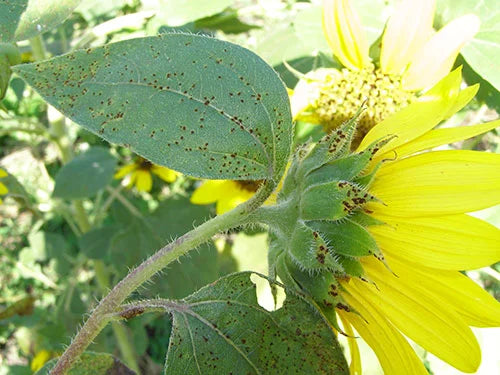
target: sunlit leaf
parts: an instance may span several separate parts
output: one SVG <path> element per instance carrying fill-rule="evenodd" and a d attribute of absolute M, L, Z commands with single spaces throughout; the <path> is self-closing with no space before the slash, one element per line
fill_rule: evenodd
<path fill-rule="evenodd" d="M 82 0 L 2 0 L 0 3 L 0 42 L 7 42 L 26 40 L 55 27 L 64 21 L 72 12 L 80 2 Z"/>
<path fill-rule="evenodd" d="M 498 90 L 500 90 L 500 71 L 498 68 L 498 61 L 500 58 L 500 8 L 497 0 L 486 0 L 478 2 L 473 2 L 466 0 L 447 0 L 438 2 L 438 8 L 439 20 L 442 26 L 453 19 L 465 14 L 472 13 L 480 17 L 481 23 L 480 30 L 470 42 L 462 49 L 461 53 L 469 65 L 484 79 L 490 83 Z"/>

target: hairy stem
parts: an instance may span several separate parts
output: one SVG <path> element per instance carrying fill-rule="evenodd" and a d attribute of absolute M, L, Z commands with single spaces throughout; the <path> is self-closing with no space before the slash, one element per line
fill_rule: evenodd
<path fill-rule="evenodd" d="M 74 362 L 110 320 L 110 314 L 114 313 L 124 300 L 141 285 L 170 263 L 211 238 L 216 233 L 230 229 L 243 223 L 250 213 L 262 205 L 275 188 L 275 184 L 267 180 L 251 199 L 225 214 L 215 217 L 189 232 L 162 248 L 134 269 L 112 289 L 110 293 L 99 302 L 70 345 L 59 359 L 57 363 L 50 373 L 52 375 L 63 375 L 71 368 Z"/>
<path fill-rule="evenodd" d="M 133 347 L 131 344 L 129 336 L 126 327 L 119 322 L 112 320 L 111 324 L 113 332 L 117 341 L 118 346 L 122 355 L 124 363 L 131 369 L 139 374 L 139 368 Z M 104 264 L 101 260 L 94 260 L 94 268 L 97 281 L 100 289 L 103 294 L 105 294 L 109 287 L 109 275 Z"/>

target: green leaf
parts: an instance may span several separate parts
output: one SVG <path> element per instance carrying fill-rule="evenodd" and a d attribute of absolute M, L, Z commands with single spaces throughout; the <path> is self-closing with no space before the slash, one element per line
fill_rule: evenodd
<path fill-rule="evenodd" d="M 190 22 L 216 14 L 221 12 L 232 4 L 235 0 L 212 0 L 208 1 L 204 0 L 160 0 L 160 11 L 158 16 L 167 26 L 180 26 Z"/>
<path fill-rule="evenodd" d="M 243 22 L 238 18 L 238 14 L 237 10 L 233 9 L 229 9 L 225 11 L 212 16 L 200 19 L 195 22 L 195 27 L 199 29 L 219 30 L 227 34 L 236 34 L 246 32 L 253 29 L 260 28 L 260 26 L 248 24 Z"/>
<path fill-rule="evenodd" d="M 292 125 L 288 96 L 282 82 L 273 70 L 252 52 L 230 43 L 203 36 L 174 33 L 166 33 L 156 37 L 133 39 L 83 51 L 78 51 L 40 63 L 16 66 L 12 68 L 37 90 L 48 102 L 77 123 L 111 142 L 130 146 L 133 151 L 157 164 L 164 165 L 195 177 L 256 180 L 272 178 L 279 179 L 288 159 L 291 145 Z"/>
<path fill-rule="evenodd" d="M 0 2 L 0 42 L 5 42 L 20 41 L 31 38 L 39 34 L 49 30 L 57 26 L 61 23 L 70 15 L 80 2 L 81 0 L 9 0 Z"/>
<path fill-rule="evenodd" d="M 129 369 L 121 362 L 116 358 L 109 354 L 101 353 L 85 352 L 78 358 L 72 368 L 67 373 L 67 375 L 133 375 L 136 373 Z M 50 371 L 56 363 L 58 359 L 53 359 L 45 364 L 35 375 L 49 375 Z"/>
<path fill-rule="evenodd" d="M 256 296 L 256 286 L 250 279 L 251 273 L 245 272 L 227 276 L 189 296 L 171 310 L 173 318 L 173 325 L 165 367 L 165 374 L 259 374 L 263 375 L 286 374 L 332 374 L 341 375 L 348 374 L 349 370 L 333 331 L 325 322 L 314 308 L 301 297 L 289 292 L 281 309 L 271 312 L 259 306 Z"/>
<path fill-rule="evenodd" d="M 105 259 L 108 255 L 108 250 L 112 239 L 112 235 L 116 233 L 120 225 L 106 225 L 101 227 L 93 229 L 88 232 L 83 234 L 79 239 L 78 243 L 81 250 L 88 258 L 93 259 Z"/>
<path fill-rule="evenodd" d="M 496 89 L 500 91 L 500 71 L 498 68 L 498 62 L 500 58 L 500 8 L 497 0 L 486 0 L 478 2 L 472 2 L 468 0 L 446 0 L 438 2 L 438 12 L 441 26 L 462 15 L 472 13 L 480 17 L 481 21 L 480 31 L 475 36 L 461 51 L 461 53 L 470 66 L 481 76 L 493 85 Z"/>
<path fill-rule="evenodd" d="M 55 186 L 53 194 L 54 197 L 69 199 L 75 199 L 91 197 L 110 183 L 116 167 L 116 160 L 105 147 L 92 147 L 82 154 L 77 156 L 67 164 L 63 166 L 56 176 L 55 181 Z"/>

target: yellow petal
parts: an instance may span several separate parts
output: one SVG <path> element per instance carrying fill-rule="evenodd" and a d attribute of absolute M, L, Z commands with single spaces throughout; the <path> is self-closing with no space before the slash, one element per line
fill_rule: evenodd
<path fill-rule="evenodd" d="M 346 288 L 350 293 L 353 288 L 385 316 L 405 335 L 422 347 L 456 368 L 464 372 L 475 372 L 480 364 L 481 358 L 480 348 L 473 333 L 463 320 L 446 302 L 430 293 L 425 293 L 419 286 L 412 283 L 391 273 L 380 261 L 370 257 L 362 260 L 366 275 L 375 285 L 356 279 Z"/>
<path fill-rule="evenodd" d="M 369 226 L 369 230 L 384 253 L 400 260 L 411 262 L 417 267 L 424 266 L 447 270 L 468 270 L 488 266 L 500 260 L 500 230 L 485 221 L 463 214 L 457 215 L 419 218 L 401 218 L 378 215 L 374 215 L 377 219 L 384 221 L 386 225 Z"/>
<path fill-rule="evenodd" d="M 381 166 L 369 191 L 384 203 L 368 203 L 367 208 L 380 214 L 409 217 L 424 216 L 438 216 L 477 211 L 500 203 L 500 154 L 461 150 L 427 152 Z"/>
<path fill-rule="evenodd" d="M 363 150 L 374 142 L 391 135 L 397 136 L 396 138 L 380 149 L 377 155 L 381 155 L 399 146 L 409 142 L 427 132 L 441 122 L 457 100 L 461 81 L 461 69 L 456 69 L 442 80 L 434 87 L 416 101 L 382 121 L 370 130 L 364 138 L 358 148 L 358 151 Z M 378 162 L 380 158 L 375 158 L 374 163 Z"/>
<path fill-rule="evenodd" d="M 500 120 L 498 120 L 487 123 L 469 126 L 463 126 L 451 128 L 441 128 L 430 131 L 408 143 L 394 149 L 394 151 L 398 156 L 400 158 L 413 154 L 417 152 L 434 148 L 439 146 L 456 142 L 470 138 L 489 131 L 500 126 Z M 390 158 L 392 154 L 388 153 L 383 156 L 383 158 Z"/>
<path fill-rule="evenodd" d="M 0 195 L 3 195 L 8 193 L 8 189 L 7 188 L 4 184 L 0 183 Z"/>
<path fill-rule="evenodd" d="M 135 185 L 138 191 L 144 192 L 148 192 L 151 190 L 152 186 L 152 179 L 151 175 L 149 171 L 141 170 L 137 170 L 134 174 L 136 177 Z"/>
<path fill-rule="evenodd" d="M 458 54 L 463 46 L 479 31 L 480 25 L 480 21 L 477 16 L 470 14 L 461 17 L 452 21 L 434 35 L 421 49 L 416 55 L 408 70 L 404 75 L 402 81 L 404 89 L 411 91 L 424 89 L 432 86 L 447 74 L 452 67 Z"/>
<path fill-rule="evenodd" d="M 198 204 L 208 204 L 216 202 L 220 198 L 234 187 L 232 181 L 226 180 L 206 180 L 195 190 L 190 199 L 191 203 Z"/>
<path fill-rule="evenodd" d="M 42 368 L 45 363 L 51 359 L 53 355 L 50 351 L 46 350 L 41 350 L 36 353 L 36 354 L 31 362 L 30 369 L 35 372 Z"/>
<path fill-rule="evenodd" d="M 464 107 L 474 98 L 476 94 L 479 89 L 480 84 L 476 84 L 471 86 L 467 87 L 459 92 L 455 103 L 450 107 L 448 111 L 444 116 L 444 118 L 448 118 L 452 116 Z"/>
<path fill-rule="evenodd" d="M 153 173 L 165 181 L 171 183 L 175 181 L 179 173 L 168 168 L 156 165 L 151 166 L 151 172 Z"/>
<path fill-rule="evenodd" d="M 351 362 L 350 363 L 350 375 L 362 375 L 362 367 L 360 353 L 357 341 L 352 327 L 347 318 L 344 314 L 348 315 L 341 310 L 337 310 L 337 313 L 342 323 L 343 330 L 349 337 L 347 338 L 350 351 Z"/>
<path fill-rule="evenodd" d="M 346 301 L 357 313 L 347 313 L 341 312 L 346 320 L 350 322 L 361 336 L 375 352 L 386 375 L 426 375 L 428 373 L 422 363 L 406 340 L 380 312 L 377 308 L 366 300 L 363 295 L 359 294 L 356 289 L 350 287 L 350 283 L 343 283 L 343 285 L 350 293 L 343 295 Z"/>
<path fill-rule="evenodd" d="M 384 73 L 399 75 L 403 73 L 408 65 L 415 55 L 429 39 L 433 32 L 432 26 L 435 8 L 435 0 L 405 0 L 400 3 L 395 12 L 390 18 L 385 29 L 382 42 L 380 61 L 381 68 Z"/>
<path fill-rule="evenodd" d="M 136 163 L 133 163 L 122 166 L 115 174 L 114 177 L 116 179 L 120 179 L 124 177 L 132 172 L 137 169 L 138 165 Z"/>
<path fill-rule="evenodd" d="M 0 168 L 0 178 L 6 177 L 8 175 L 4 170 Z"/>
<path fill-rule="evenodd" d="M 220 198 L 217 202 L 216 209 L 216 213 L 219 215 L 229 211 L 235 208 L 235 207 L 251 198 L 255 194 L 244 190 L 238 189 L 233 191 L 225 196 Z"/>
<path fill-rule="evenodd" d="M 344 66 L 352 70 L 356 70 L 361 69 L 370 63 L 368 44 L 362 28 L 361 23 L 357 14 L 352 8 L 349 0 L 323 0 L 323 28 L 325 36 L 331 48 L 333 53 Z"/>
<path fill-rule="evenodd" d="M 460 314 L 468 325 L 480 327 L 495 327 L 500 326 L 500 303 L 477 284 L 466 276 L 456 271 L 449 271 L 437 270 L 425 267 L 411 267 L 403 262 L 389 256 L 385 257 L 392 270 L 396 273 L 399 278 L 405 279 L 405 281 L 419 287 L 423 293 L 431 293 L 448 305 L 454 308 L 456 312 Z"/>

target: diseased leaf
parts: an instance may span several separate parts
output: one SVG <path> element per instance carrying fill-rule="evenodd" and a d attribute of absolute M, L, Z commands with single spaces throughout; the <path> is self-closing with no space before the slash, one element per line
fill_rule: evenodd
<path fill-rule="evenodd" d="M 196 177 L 255 180 L 272 178 L 279 179 L 284 169 L 291 148 L 292 124 L 288 98 L 285 88 L 276 73 L 252 52 L 230 43 L 203 36 L 174 33 L 166 33 L 157 37 L 139 38 L 72 53 L 39 63 L 17 66 L 12 68 L 30 84 L 51 104 L 77 123 L 111 142 L 130 146 L 135 152 L 157 164 L 163 165 Z"/>
<path fill-rule="evenodd" d="M 266 310 L 257 303 L 255 284 L 250 280 L 251 272 L 245 272 L 227 276 L 203 288 L 179 303 L 175 302 L 170 308 L 173 318 L 173 325 L 165 367 L 165 374 L 258 374 L 262 375 L 287 374 L 329 374 L 342 375 L 350 373 L 333 330 L 323 321 L 318 313 L 303 299 L 292 293 L 288 293 L 282 308 L 272 312 Z"/>
<path fill-rule="evenodd" d="M 136 373 L 125 366 L 121 361 L 109 354 L 103 353 L 85 352 L 78 358 L 72 368 L 67 373 L 67 375 L 135 375 Z M 45 364 L 35 375 L 49 375 L 51 370 L 57 362 L 57 359 L 53 359 Z"/>
<path fill-rule="evenodd" d="M 77 156 L 67 164 L 63 166 L 56 176 L 55 181 L 55 186 L 53 194 L 54 197 L 69 199 L 74 199 L 91 197 L 110 183 L 116 166 L 116 160 L 105 147 L 92 147 L 82 154 Z"/>
<path fill-rule="evenodd" d="M 51 29 L 57 26 L 65 20 L 73 11 L 82 0 L 2 0 L 0 3 L 0 42 L 6 42 L 21 41 L 35 36 Z"/>

